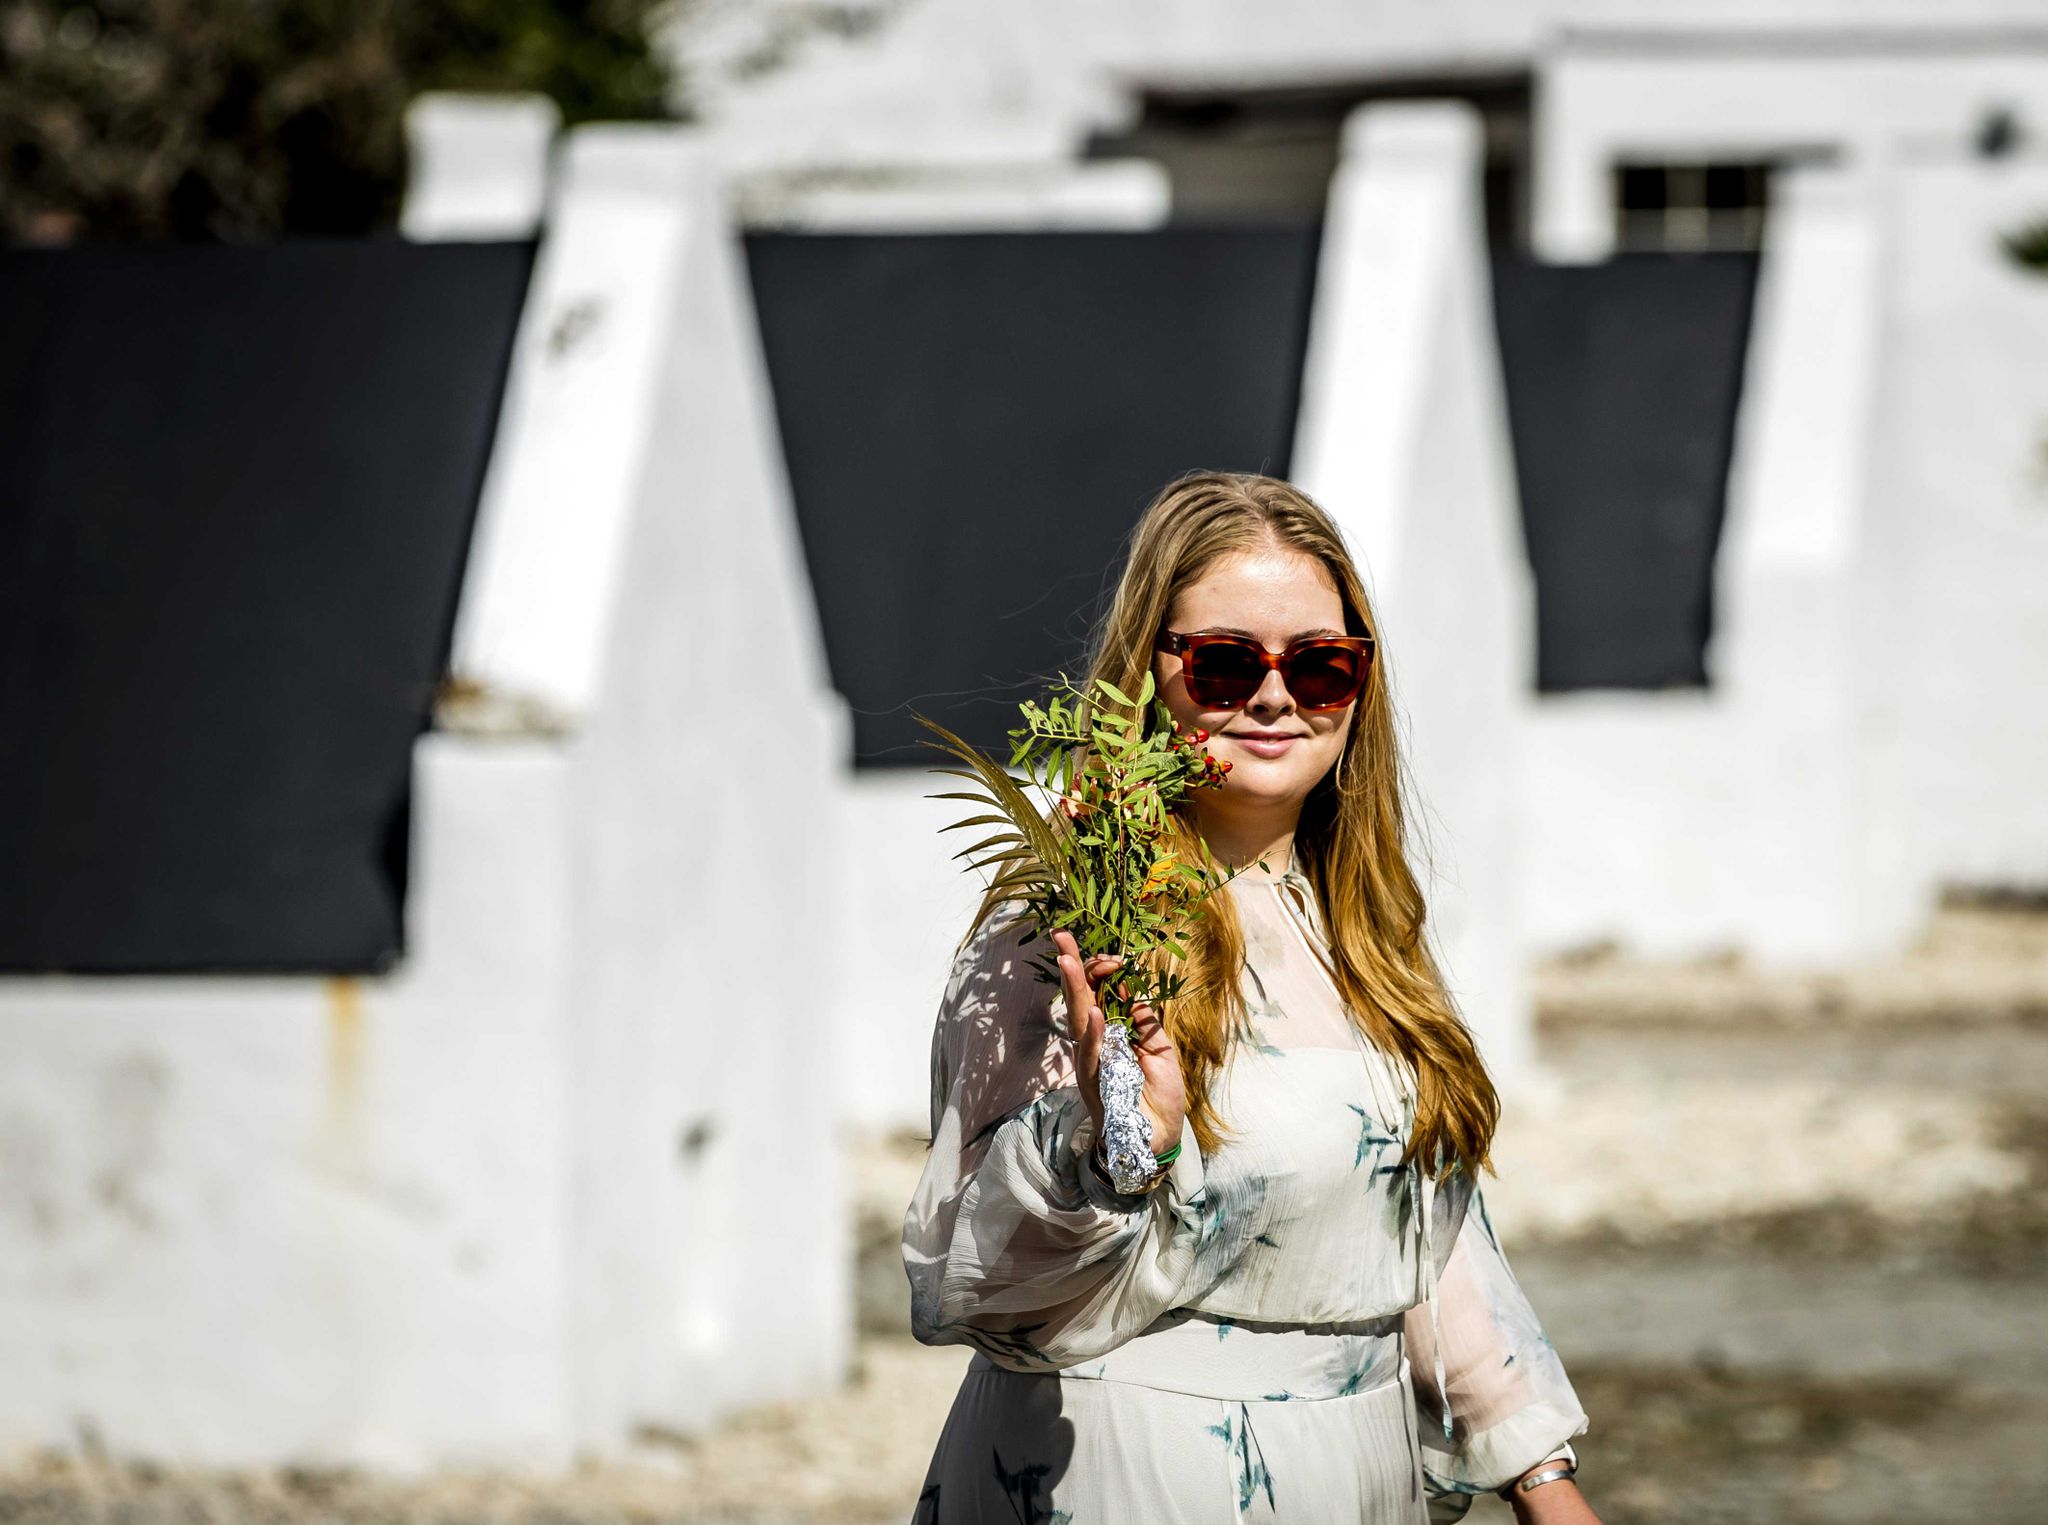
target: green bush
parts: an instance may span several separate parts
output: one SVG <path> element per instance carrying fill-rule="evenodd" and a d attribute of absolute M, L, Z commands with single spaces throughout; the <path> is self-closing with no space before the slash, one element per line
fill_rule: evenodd
<path fill-rule="evenodd" d="M 288 235 L 355 235 L 390 227 L 396 219 L 405 176 L 404 110 L 415 94 L 436 88 L 539 91 L 555 99 L 568 121 L 676 116 L 678 85 L 649 31 L 674 0 L 103 0 L 95 4 L 0 0 L 0 234 L 16 240 L 168 238 L 251 242 Z"/>

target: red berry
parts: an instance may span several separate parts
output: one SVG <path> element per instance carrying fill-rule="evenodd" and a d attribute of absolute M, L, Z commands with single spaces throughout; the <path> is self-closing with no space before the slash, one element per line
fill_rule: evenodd
<path fill-rule="evenodd" d="M 1209 733 L 1204 729 L 1198 729 L 1195 733 L 1195 739 L 1198 743 L 1205 742 L 1209 737 Z"/>

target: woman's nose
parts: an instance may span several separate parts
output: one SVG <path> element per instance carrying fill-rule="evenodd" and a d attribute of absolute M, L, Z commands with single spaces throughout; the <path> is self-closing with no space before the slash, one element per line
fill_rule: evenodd
<path fill-rule="evenodd" d="M 1278 668 L 1265 673 L 1265 680 L 1246 706 L 1264 715 L 1283 714 L 1294 707 L 1294 702 Z"/>

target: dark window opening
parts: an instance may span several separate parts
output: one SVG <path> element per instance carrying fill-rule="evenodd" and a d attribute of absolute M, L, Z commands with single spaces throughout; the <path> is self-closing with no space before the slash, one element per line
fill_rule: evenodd
<path fill-rule="evenodd" d="M 1527 74 L 1476 76 L 1397 76 L 1324 85 L 1230 90 L 1153 89 L 1143 92 L 1140 116 L 1129 130 L 1095 136 L 1085 149 L 1089 159 L 1143 157 L 1160 163 L 1171 181 L 1172 221 L 1186 223 L 1318 218 L 1323 212 L 1346 118 L 1360 105 L 1382 101 L 1460 100 L 1473 105 L 1482 117 L 1485 145 L 1484 194 L 1489 243 L 1499 251 L 1525 248 L 1528 232 L 1531 83 Z"/>
<path fill-rule="evenodd" d="M 534 248 L 529 244 L 418 244 L 378 239 L 235 246 L 100 245 L 0 252 L 0 865 L 0 973 L 379 973 L 403 956 L 413 753 L 445 669 L 467 550 Z"/>
<path fill-rule="evenodd" d="M 1314 223 L 1115 232 L 884 234 L 753 233 L 746 246 L 779 427 L 835 686 L 852 705 L 857 764 L 930 768 L 937 757 L 913 710 L 1004 756 L 1017 705 L 1059 670 L 1076 675 L 1141 509 L 1166 482 L 1196 467 L 1288 473 L 1320 234 Z"/>
<path fill-rule="evenodd" d="M 1705 652 L 1714 625 L 1714 580 L 1759 256 L 1719 252 L 1681 255 L 1631 252 L 1597 265 L 1551 266 L 1513 256 L 1494 260 L 1494 303 L 1526 544 L 1536 587 L 1538 692 L 1707 687 Z"/>
<path fill-rule="evenodd" d="M 1760 248 L 1769 201 L 1771 165 L 1763 161 L 1708 161 L 1704 162 L 1624 162 L 1614 165 L 1612 178 L 1617 246 L 1631 252 L 1753 251 Z"/>

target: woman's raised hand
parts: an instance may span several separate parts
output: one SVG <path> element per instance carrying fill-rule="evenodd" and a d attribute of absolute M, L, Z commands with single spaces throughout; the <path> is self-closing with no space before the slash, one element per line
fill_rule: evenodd
<path fill-rule="evenodd" d="M 1100 1138 L 1103 1116 L 1099 1079 L 1106 1020 L 1097 995 L 1103 981 L 1123 963 L 1121 955 L 1099 954 L 1083 964 L 1076 941 L 1069 930 L 1052 933 L 1074 1047 L 1078 1087 Z M 1133 1009 L 1132 1046 L 1144 1078 L 1142 1104 L 1152 1127 L 1151 1147 L 1154 1153 L 1165 1153 L 1181 1141 L 1186 1104 L 1184 1083 L 1178 1053 L 1153 1005 L 1143 1003 Z"/>

